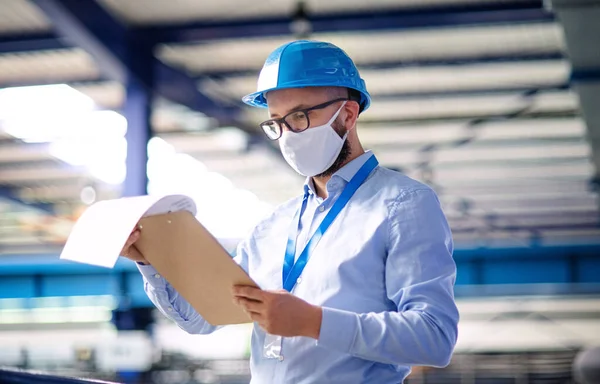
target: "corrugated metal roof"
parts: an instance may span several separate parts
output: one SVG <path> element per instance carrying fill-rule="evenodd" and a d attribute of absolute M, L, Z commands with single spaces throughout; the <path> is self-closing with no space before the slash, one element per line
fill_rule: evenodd
<path fill-rule="evenodd" d="M 4 34 L 24 32 L 36 32 L 50 30 L 51 26 L 48 20 L 40 10 L 29 2 L 25 0 L 2 0 L 0 7 L 0 34 Z"/>
<path fill-rule="evenodd" d="M 373 97 L 372 107 L 359 119 L 358 131 L 365 147 L 375 150 L 382 164 L 399 169 L 436 187 L 454 229 L 477 226 L 490 228 L 486 220 L 497 215 L 503 224 L 522 225 L 522 230 L 486 232 L 486 239 L 527 239 L 531 234 L 526 227 L 550 223 L 562 224 L 564 228 L 544 230 L 544 234 L 558 238 L 572 236 L 568 225 L 598 221 L 598 195 L 588 190 L 588 181 L 594 172 L 584 121 L 580 117 L 578 97 L 568 86 L 571 69 L 567 57 L 562 29 L 558 23 L 545 22 L 414 29 L 400 31 L 354 32 L 315 34 L 310 38 L 330 41 L 342 47 L 357 63 Z M 154 132 L 177 151 L 200 161 L 207 171 L 225 175 L 235 187 L 248 189 L 265 201 L 276 204 L 300 193 L 303 180 L 276 155 L 277 143 L 265 148 L 247 147 L 245 139 L 233 145 L 222 137 L 213 120 L 197 112 L 156 99 L 151 120 Z M 294 37 L 290 36 L 209 40 L 197 43 L 161 45 L 155 52 L 158 58 L 198 79 L 198 89 L 214 99 L 235 106 L 243 95 L 255 91 L 257 74 L 270 50 Z M 38 201 L 79 201 L 82 187 L 94 184 L 100 199 L 119 195 L 120 186 L 111 186 L 94 177 L 89 170 L 70 167 L 55 159 L 43 145 L 25 144 L 4 134 L 0 125 L 0 185 L 15 187 L 23 198 Z M 124 85 L 102 79 L 93 57 L 78 48 L 0 55 L 0 85 L 66 82 L 92 98 L 99 107 L 120 110 L 126 101 Z M 248 5 L 237 0 L 225 0 L 215 3 L 181 0 L 166 2 L 159 0 L 101 0 L 101 4 L 128 23 L 150 26 L 212 20 L 235 20 L 291 14 L 297 1 L 266 1 Z M 435 5 L 502 3 L 495 0 L 382 0 L 366 2 L 358 0 L 310 1 L 305 2 L 311 14 L 379 9 L 422 8 Z M 0 34 L 47 31 L 50 26 L 36 7 L 24 0 L 4 0 L 0 5 Z M 258 131 L 257 123 L 268 117 L 265 110 L 244 108 L 245 120 Z M 473 238 L 478 233 L 459 233 L 456 239 Z M 535 59 L 520 60 L 524 55 Z M 172 175 L 182 173 L 175 168 Z"/>
<path fill-rule="evenodd" d="M 527 63 L 477 64 L 452 67 L 432 67 L 402 68 L 378 70 L 369 69 L 361 71 L 361 75 L 365 80 L 370 93 L 375 98 L 379 96 L 392 95 L 402 96 L 408 94 L 417 96 L 423 94 L 422 102 L 430 103 L 432 97 L 428 93 L 449 91 L 454 92 L 473 90 L 509 90 L 517 88 L 530 89 L 563 85 L 567 83 L 570 71 L 569 62 L 556 60 Z M 209 92 L 217 92 L 227 95 L 232 99 L 237 99 L 256 90 L 256 76 L 240 76 L 220 80 L 212 79 L 199 82 L 200 89 L 205 89 Z M 369 110 L 365 115 L 371 117 L 376 113 Z M 457 104 L 461 102 L 461 95 L 456 95 Z M 453 99 L 446 97 L 445 102 L 452 103 Z M 379 101 L 373 105 L 373 109 L 378 108 Z M 472 105 L 476 108 L 476 104 L 468 104 L 467 108 Z M 404 102 L 400 99 L 392 102 Z M 493 95 L 489 97 L 498 97 Z"/>
<path fill-rule="evenodd" d="M 71 85 L 77 90 L 92 98 L 97 105 L 102 108 L 119 110 L 121 109 L 125 100 L 125 91 L 123 85 L 117 82 L 111 81 L 100 81 L 98 82 L 75 83 Z"/>
<path fill-rule="evenodd" d="M 163 0 L 130 0 L 126 1 L 112 0 L 101 0 L 100 2 L 109 10 L 131 24 L 173 24 L 201 20 L 216 20 L 289 15 L 296 9 L 298 0 L 267 0 L 251 3 L 241 3 L 237 0 L 224 0 L 217 2 L 211 2 L 191 0 L 182 0 L 170 1 L 167 6 Z M 500 3 L 503 0 L 371 0 L 367 2 L 362 0 L 331 0 L 327 1 L 309 0 L 304 2 L 306 9 L 310 12 L 316 14 L 332 12 L 355 11 L 396 8 L 402 7 L 407 8 L 440 5 Z"/>
<path fill-rule="evenodd" d="M 483 58 L 496 55 L 537 54 L 560 52 L 564 51 L 564 38 L 558 23 L 538 24 L 496 25 L 462 28 L 426 29 L 398 32 L 372 32 L 329 34 L 313 34 L 311 38 L 332 42 L 345 50 L 359 66 L 372 63 L 409 62 L 420 60 L 469 58 Z M 254 69 L 258 72 L 269 53 L 276 47 L 290 40 L 289 36 L 282 37 L 222 40 L 200 44 L 164 46 L 159 52 L 159 57 L 168 63 L 184 68 L 192 73 L 198 73 L 227 70 Z"/>
<path fill-rule="evenodd" d="M 82 49 L 77 48 L 73 49 L 40 51 L 10 54 L 0 54 L 0 87 L 21 84 L 42 84 L 72 82 L 87 80 L 93 80 L 99 78 L 99 71 L 90 55 Z"/>

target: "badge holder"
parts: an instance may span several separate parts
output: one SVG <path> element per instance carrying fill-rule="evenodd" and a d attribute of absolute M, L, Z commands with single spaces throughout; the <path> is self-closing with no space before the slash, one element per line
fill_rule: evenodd
<path fill-rule="evenodd" d="M 281 354 L 282 344 L 282 337 L 280 336 L 273 335 L 266 333 L 263 350 L 263 357 L 269 359 L 277 359 L 282 362 L 284 356 Z"/>

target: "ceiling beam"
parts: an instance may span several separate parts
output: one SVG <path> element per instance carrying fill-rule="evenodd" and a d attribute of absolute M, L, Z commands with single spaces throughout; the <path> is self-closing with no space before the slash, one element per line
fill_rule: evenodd
<path fill-rule="evenodd" d="M 392 124 L 399 126 L 406 125 L 410 125 L 438 123 L 452 123 L 470 121 L 469 124 L 473 126 L 485 123 L 490 123 L 504 121 L 531 121 L 553 119 L 571 119 L 580 117 L 580 113 L 578 109 L 571 109 L 573 110 L 555 111 L 527 112 L 511 114 L 479 115 L 474 114 L 450 115 L 429 115 L 421 117 L 397 118 L 379 119 L 381 118 L 371 118 L 367 115 L 361 118 L 361 126 Z"/>
<path fill-rule="evenodd" d="M 41 33 L 13 34 L 14 35 L 0 35 L 0 54 L 7 54 L 33 52 L 37 51 L 65 49 L 66 43 L 52 32 L 43 32 Z"/>
<path fill-rule="evenodd" d="M 540 93 L 547 92 L 565 91 L 569 89 L 569 84 L 565 83 L 558 83 L 553 85 L 537 86 L 522 86 L 503 88 L 489 88 L 473 89 L 451 90 L 453 89 L 434 91 L 421 92 L 423 91 L 394 92 L 385 94 L 376 94 L 372 95 L 372 99 L 377 101 L 381 100 L 388 101 L 416 100 L 420 99 L 443 98 L 449 98 L 469 96 L 479 97 L 483 96 L 500 95 L 529 97 Z"/>
<path fill-rule="evenodd" d="M 95 1 L 61 0 L 32 0 L 51 21 L 60 35 L 66 38 L 75 45 L 82 48 L 92 55 L 104 76 L 125 83 L 134 79 L 155 92 L 160 96 L 206 114 L 225 124 L 231 124 L 239 118 L 239 109 L 235 107 L 220 105 L 199 92 L 193 79 L 184 74 L 165 65 L 153 56 L 154 43 L 142 34 L 131 30 L 119 22 Z"/>
<path fill-rule="evenodd" d="M 369 12 L 359 11 L 322 14 L 293 15 L 282 17 L 258 18 L 225 22 L 197 22 L 178 25 L 141 27 L 140 29 L 158 43 L 176 44 L 201 42 L 210 40 L 282 36 L 293 35 L 294 21 L 309 21 L 311 33 L 329 33 L 394 30 L 408 30 L 426 28 L 436 28 L 513 23 L 553 22 L 554 15 L 544 9 L 542 1 L 525 1 L 506 1 L 497 3 L 430 7 L 415 9 L 408 9 L 404 7 L 397 9 L 373 10 Z"/>
<path fill-rule="evenodd" d="M 367 63 L 357 63 L 358 71 L 369 70 L 406 69 L 412 68 L 431 67 L 457 67 L 474 65 L 479 64 L 503 64 L 526 63 L 531 62 L 535 63 L 540 62 L 546 63 L 550 61 L 565 61 L 565 56 L 562 52 L 540 53 L 534 53 L 524 52 L 522 53 L 512 53 L 508 55 L 492 55 L 469 57 L 446 57 L 438 59 L 424 58 L 420 58 L 381 62 L 375 61 Z M 260 71 L 261 67 L 249 67 L 241 69 L 228 69 L 204 71 L 194 75 L 198 79 L 210 78 L 217 79 L 236 77 L 257 76 Z"/>

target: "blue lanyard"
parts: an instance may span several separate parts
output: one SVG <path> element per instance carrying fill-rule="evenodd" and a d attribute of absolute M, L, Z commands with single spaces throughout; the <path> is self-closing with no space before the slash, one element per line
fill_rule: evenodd
<path fill-rule="evenodd" d="M 296 213 L 292 222 L 286 248 L 282 274 L 283 288 L 289 292 L 293 289 L 297 280 L 302 273 L 309 258 L 309 255 L 319 242 L 323 235 L 341 211 L 346 205 L 356 191 L 378 164 L 376 157 L 372 155 L 359 170 L 348 183 L 334 204 L 309 240 L 295 263 L 296 246 L 297 236 L 299 232 L 301 215 L 306 206 L 308 195 L 304 195 L 301 207 Z M 297 225 L 294 229 L 294 224 L 297 219 Z"/>

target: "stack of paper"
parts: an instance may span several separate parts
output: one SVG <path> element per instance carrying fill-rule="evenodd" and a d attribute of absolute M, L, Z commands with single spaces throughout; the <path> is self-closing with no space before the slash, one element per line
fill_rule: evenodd
<path fill-rule="evenodd" d="M 245 323 L 251 321 L 246 313 L 232 301 L 231 288 L 235 285 L 257 286 L 241 267 L 235 263 L 229 254 L 195 217 L 196 207 L 192 199 L 182 195 L 171 195 L 162 197 L 144 196 L 102 201 L 90 206 L 82 215 L 76 223 L 61 254 L 62 259 L 111 268 L 115 265 L 120 253 L 130 234 L 136 227 L 140 228 L 141 236 L 134 246 L 156 270 L 212 325 L 219 325 Z"/>

